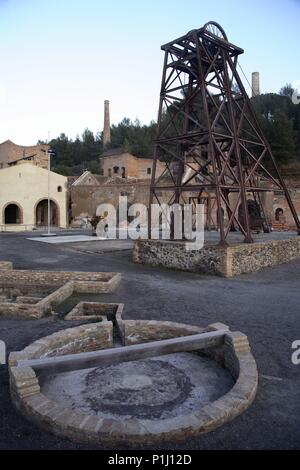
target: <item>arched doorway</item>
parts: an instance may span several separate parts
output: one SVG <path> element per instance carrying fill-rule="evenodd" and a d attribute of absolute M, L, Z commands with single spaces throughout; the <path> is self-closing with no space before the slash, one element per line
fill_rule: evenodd
<path fill-rule="evenodd" d="M 22 216 L 20 207 L 16 204 L 15 203 L 11 203 L 6 206 L 4 210 L 4 223 L 7 224 L 21 224 L 22 222 Z"/>
<path fill-rule="evenodd" d="M 48 225 L 48 201 L 47 199 L 43 199 L 38 203 L 36 207 L 35 214 L 36 225 L 39 226 L 44 226 Z M 50 225 L 53 226 L 59 226 L 59 212 L 57 204 L 53 201 L 51 199 L 50 204 Z"/>

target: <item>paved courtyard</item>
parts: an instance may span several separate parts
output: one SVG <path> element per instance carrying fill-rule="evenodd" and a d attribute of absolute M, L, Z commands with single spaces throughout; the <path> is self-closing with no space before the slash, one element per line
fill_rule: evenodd
<path fill-rule="evenodd" d="M 2 233 L 0 237 L 0 260 L 12 261 L 16 269 L 68 270 L 97 271 L 121 271 L 123 278 L 120 285 L 114 293 L 98 296 L 104 301 L 125 303 L 124 319 L 148 319 L 171 320 L 203 326 L 218 321 L 228 324 L 231 330 L 239 330 L 248 335 L 249 341 L 259 369 L 259 386 L 256 400 L 248 410 L 233 421 L 206 435 L 179 443 L 170 443 L 160 447 L 166 449 L 295 449 L 300 447 L 300 367 L 291 363 L 291 343 L 300 337 L 300 260 L 255 273 L 228 279 L 136 265 L 132 264 L 130 245 L 127 241 L 111 241 L 64 243 L 49 244 L 27 239 L 35 234 L 18 234 Z M 0 396 L 1 402 L 0 425 L 0 449 L 69 449 L 88 448 L 42 431 L 27 421 L 12 406 L 9 395 L 7 368 L 0 365 Z M 0 338 L 6 342 L 9 351 L 21 349 L 33 341 L 72 324 L 52 317 L 39 320 L 18 320 L 0 319 Z"/>

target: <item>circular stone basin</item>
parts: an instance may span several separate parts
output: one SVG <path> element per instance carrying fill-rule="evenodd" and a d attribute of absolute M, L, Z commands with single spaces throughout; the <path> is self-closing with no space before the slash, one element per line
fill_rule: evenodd
<path fill-rule="evenodd" d="M 118 324 L 123 344 L 130 346 L 159 340 L 158 350 L 167 352 L 162 340 L 194 335 L 199 335 L 186 340 L 185 344 L 201 339 L 203 346 L 196 352 L 185 351 L 159 356 L 144 355 L 145 349 L 139 347 L 142 359 L 124 362 L 132 350 L 120 351 L 111 366 L 101 366 L 101 357 L 110 357 L 107 353 L 96 355 L 98 361 L 89 362 L 98 366 L 91 368 L 82 369 L 76 367 L 77 361 L 70 357 L 66 360 L 71 367 L 69 372 L 57 372 L 64 369 L 56 365 L 65 363 L 63 357 L 51 363 L 52 357 L 113 348 L 113 323 L 106 321 L 69 328 L 40 339 L 20 352 L 11 353 L 9 359 L 11 398 L 19 410 L 27 417 L 48 431 L 80 442 L 117 447 L 123 444 L 131 446 L 160 444 L 164 441 L 171 442 L 198 436 L 213 430 L 245 411 L 255 398 L 258 379 L 256 363 L 251 353 L 247 337 L 242 332 L 231 332 L 227 326 L 220 323 L 211 324 L 206 329 L 179 323 L 149 320 L 119 320 Z M 47 364 L 39 369 L 38 364 L 45 359 Z M 26 359 L 32 362 L 26 365 Z"/>
<path fill-rule="evenodd" d="M 219 366 L 214 360 L 194 353 L 177 353 L 143 360 L 126 362 L 108 367 L 100 367 L 44 376 L 40 381 L 42 393 L 64 407 L 70 407 L 88 414 L 99 416 L 105 413 L 106 417 L 111 418 L 121 415 L 128 418 L 163 419 L 185 415 L 200 405 L 204 405 L 214 401 L 229 391 L 235 383 L 228 371 Z"/>

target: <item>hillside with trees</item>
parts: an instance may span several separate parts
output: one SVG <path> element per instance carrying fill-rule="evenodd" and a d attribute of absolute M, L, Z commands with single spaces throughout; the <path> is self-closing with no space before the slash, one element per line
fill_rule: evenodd
<path fill-rule="evenodd" d="M 251 99 L 263 130 L 272 148 L 277 161 L 282 165 L 295 166 L 300 166 L 300 106 L 293 103 L 291 99 L 293 89 L 287 84 L 277 93 L 262 94 Z M 77 136 L 75 140 L 69 139 L 67 135 L 63 133 L 58 137 L 50 141 L 50 145 L 56 152 L 52 166 L 53 170 L 64 175 L 80 175 L 86 168 L 94 173 L 99 173 L 99 157 L 103 151 L 102 132 L 95 135 L 87 128 L 81 137 Z M 137 118 L 134 122 L 125 117 L 120 123 L 111 127 L 111 143 L 110 148 L 121 148 L 139 157 L 147 157 L 152 156 L 156 129 L 156 124 L 153 120 L 149 125 L 142 125 Z"/>
<path fill-rule="evenodd" d="M 294 104 L 291 99 L 293 91 L 290 85 L 287 85 L 280 90 L 279 94 L 271 93 L 260 95 L 252 98 L 252 102 L 255 109 L 264 133 L 270 144 L 275 157 L 280 164 L 291 164 L 295 163 L 300 164 L 300 105 Z"/>

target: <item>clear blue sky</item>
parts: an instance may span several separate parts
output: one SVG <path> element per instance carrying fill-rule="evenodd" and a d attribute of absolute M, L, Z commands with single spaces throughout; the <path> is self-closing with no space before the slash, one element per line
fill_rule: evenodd
<path fill-rule="evenodd" d="M 185 2 L 174 0 L 106 0 L 0 0 L 0 142 L 9 138 L 19 144 L 30 145 L 41 139 L 46 139 L 49 131 L 52 138 L 63 132 L 73 138 L 87 127 L 95 133 L 103 129 L 103 101 L 108 98 L 111 103 L 111 121 L 116 124 L 125 116 L 132 118 L 138 117 L 144 124 L 156 118 L 163 57 L 160 45 L 201 26 L 209 20 L 215 20 L 224 27 L 229 40 L 246 51 L 239 61 L 249 79 L 253 70 L 261 73 L 261 92 L 278 91 L 285 83 L 300 79 L 299 39 L 300 21 L 300 0 L 189 0 Z"/>

